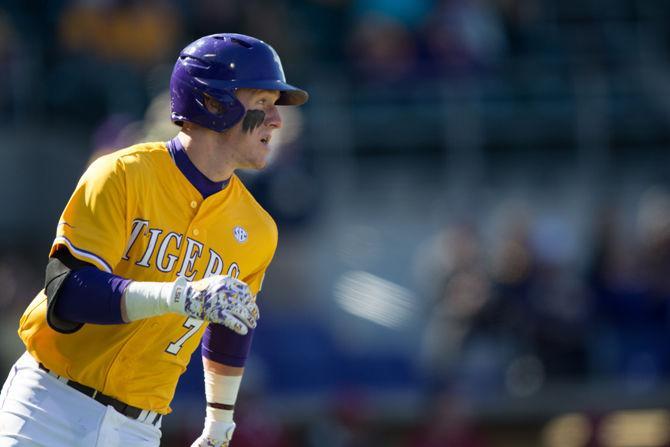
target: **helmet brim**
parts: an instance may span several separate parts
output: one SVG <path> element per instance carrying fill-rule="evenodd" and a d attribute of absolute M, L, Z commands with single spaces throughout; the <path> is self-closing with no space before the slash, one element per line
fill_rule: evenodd
<path fill-rule="evenodd" d="M 305 91 L 287 84 L 285 85 L 291 89 L 284 90 L 280 90 L 280 96 L 276 103 L 278 105 L 284 105 L 299 106 L 307 102 L 309 98 L 309 94 Z"/>

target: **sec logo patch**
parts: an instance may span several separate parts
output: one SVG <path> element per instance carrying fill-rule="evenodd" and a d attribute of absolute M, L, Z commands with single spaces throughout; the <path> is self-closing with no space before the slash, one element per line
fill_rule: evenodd
<path fill-rule="evenodd" d="M 247 231 L 243 228 L 239 226 L 236 226 L 233 231 L 234 236 L 236 240 L 240 243 L 244 243 L 248 239 L 248 235 Z"/>

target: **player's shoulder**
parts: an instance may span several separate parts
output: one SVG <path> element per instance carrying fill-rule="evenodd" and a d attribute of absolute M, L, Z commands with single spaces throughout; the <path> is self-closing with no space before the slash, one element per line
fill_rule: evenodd
<path fill-rule="evenodd" d="M 250 214 L 252 218 L 265 225 L 276 236 L 278 231 L 276 223 L 272 217 L 254 197 L 243 182 L 237 175 L 233 175 L 231 179 L 232 184 L 231 185 L 235 190 L 236 197 L 239 206 L 244 206 L 246 210 L 245 211 Z"/>
<path fill-rule="evenodd" d="M 119 161 L 125 165 L 135 164 L 153 161 L 165 161 L 169 159 L 169 153 L 165 142 L 147 142 L 143 143 L 139 143 L 123 149 L 118 150 L 108 155 L 108 156 Z"/>
<path fill-rule="evenodd" d="M 146 159 L 170 157 L 165 142 L 148 142 L 146 143 L 140 143 L 102 155 L 96 159 L 93 163 L 102 164 L 112 164 L 114 163 L 129 164 L 135 163 Z"/>
<path fill-rule="evenodd" d="M 163 142 L 149 142 L 147 143 L 141 143 L 117 150 L 99 157 L 90 164 L 89 171 L 96 172 L 124 172 L 155 168 L 159 164 L 165 164 L 169 162 L 170 156 L 165 143 Z"/>

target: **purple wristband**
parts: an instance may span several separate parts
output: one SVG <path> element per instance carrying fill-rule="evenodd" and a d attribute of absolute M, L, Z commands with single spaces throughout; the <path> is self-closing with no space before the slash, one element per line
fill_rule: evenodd
<path fill-rule="evenodd" d="M 246 335 L 242 336 L 221 325 L 215 324 L 209 324 L 204 333 L 202 343 L 202 355 L 207 358 L 214 361 L 228 366 L 237 367 L 243 367 L 249 354 L 254 332 L 251 328 Z"/>

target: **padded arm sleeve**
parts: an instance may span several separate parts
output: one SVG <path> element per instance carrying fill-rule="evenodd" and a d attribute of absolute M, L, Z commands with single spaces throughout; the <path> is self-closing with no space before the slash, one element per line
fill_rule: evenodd
<path fill-rule="evenodd" d="M 69 275 L 72 270 L 92 265 L 74 258 L 67 249 L 61 248 L 49 259 L 46 269 L 44 290 L 47 297 L 47 321 L 50 327 L 55 330 L 62 333 L 71 333 L 75 332 L 83 326 L 83 323 L 75 322 L 64 320 L 55 315 L 54 310 L 59 293 L 63 283 Z"/>
<path fill-rule="evenodd" d="M 56 252 L 47 265 L 45 284 L 45 292 L 47 296 L 47 322 L 52 329 L 62 333 L 73 333 L 82 327 L 84 323 L 109 324 L 123 324 L 120 307 L 120 300 L 124 290 L 130 280 L 105 272 L 101 271 L 92 265 L 79 260 L 71 255 L 67 249 L 61 248 Z"/>

